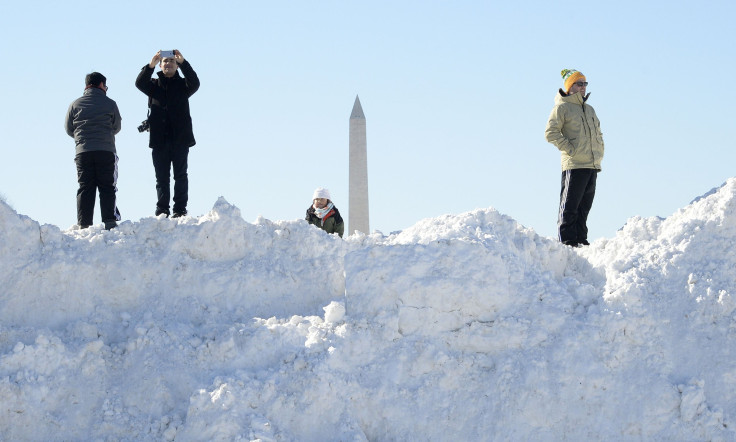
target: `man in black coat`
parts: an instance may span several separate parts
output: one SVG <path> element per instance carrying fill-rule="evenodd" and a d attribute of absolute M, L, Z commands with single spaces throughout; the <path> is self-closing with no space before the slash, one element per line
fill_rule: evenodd
<path fill-rule="evenodd" d="M 65 120 L 65 129 L 68 135 L 75 140 L 75 159 L 79 187 L 77 193 L 77 220 L 80 228 L 86 228 L 92 225 L 96 194 L 99 190 L 101 217 L 107 230 L 117 227 L 117 222 L 122 219 L 116 205 L 117 158 L 115 143 L 115 136 L 121 129 L 121 118 L 116 102 L 107 97 L 106 77 L 97 71 L 86 75 L 84 94 L 69 105 Z"/>
<path fill-rule="evenodd" d="M 189 148 L 195 145 L 189 106 L 189 99 L 199 88 L 200 82 L 195 71 L 178 50 L 174 50 L 172 56 L 158 52 L 154 55 L 150 63 L 143 67 L 136 80 L 136 87 L 149 97 L 150 114 L 148 120 L 150 129 L 149 146 L 152 150 L 152 156 L 156 179 L 157 201 L 155 215 L 164 214 L 169 217 L 170 197 L 170 179 L 172 167 L 174 182 L 173 213 L 172 218 L 187 215 L 188 189 L 188 158 Z M 157 62 L 161 70 L 158 74 L 158 78 L 151 78 Z M 179 67 L 184 77 L 179 75 Z"/>

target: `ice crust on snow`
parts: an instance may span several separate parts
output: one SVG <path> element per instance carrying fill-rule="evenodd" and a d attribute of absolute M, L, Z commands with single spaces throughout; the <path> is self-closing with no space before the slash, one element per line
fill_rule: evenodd
<path fill-rule="evenodd" d="M 306 224 L 305 220 L 244 222 L 238 209 L 221 197 L 207 215 L 175 219 L 145 218 L 106 232 L 100 224 L 84 231 L 41 225 L 0 201 L 0 440 L 262 440 L 734 440 L 736 405 L 736 299 L 736 179 L 732 179 L 667 218 L 632 218 L 612 239 L 599 239 L 583 250 L 564 247 L 491 208 L 424 220 L 396 234 L 353 235 L 343 240 Z"/>

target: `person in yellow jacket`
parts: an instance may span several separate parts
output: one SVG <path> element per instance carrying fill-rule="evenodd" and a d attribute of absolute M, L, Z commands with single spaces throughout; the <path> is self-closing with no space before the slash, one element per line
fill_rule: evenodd
<path fill-rule="evenodd" d="M 597 175 L 601 170 L 601 163 L 604 153 L 604 144 L 599 120 L 592 106 L 587 103 L 590 94 L 585 95 L 588 82 L 581 72 L 571 69 L 565 69 L 561 72 L 564 84 L 555 97 L 555 105 L 550 114 L 545 131 L 545 139 L 556 146 L 561 152 L 562 177 L 561 181 L 560 204 L 558 218 L 558 239 L 564 244 L 576 247 L 589 244 L 588 237 L 587 218 L 592 206 L 596 188 Z"/>

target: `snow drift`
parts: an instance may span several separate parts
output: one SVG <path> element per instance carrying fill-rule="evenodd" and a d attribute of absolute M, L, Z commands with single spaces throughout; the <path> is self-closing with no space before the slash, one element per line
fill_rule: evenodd
<path fill-rule="evenodd" d="M 565 248 L 490 208 L 425 220 L 398 234 L 353 235 L 342 241 L 300 221 L 243 220 L 238 209 L 221 198 L 206 216 L 175 219 L 146 218 L 106 232 L 100 225 L 82 231 L 35 223 L 0 201 L 0 439 L 7 440 L 596 440 L 734 440 L 736 405 L 736 299 L 736 178 L 667 218 L 633 218 L 611 239 L 601 239 L 584 249 Z"/>

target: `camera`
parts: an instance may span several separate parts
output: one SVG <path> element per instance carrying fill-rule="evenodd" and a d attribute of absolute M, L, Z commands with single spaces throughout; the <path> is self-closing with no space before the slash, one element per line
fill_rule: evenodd
<path fill-rule="evenodd" d="M 150 127 L 149 122 L 148 120 L 144 120 L 137 128 L 137 129 L 140 133 L 149 131 Z"/>
<path fill-rule="evenodd" d="M 173 50 L 168 51 L 162 50 L 160 50 L 160 55 L 161 59 L 168 58 L 174 58 L 175 56 L 175 54 Z"/>

